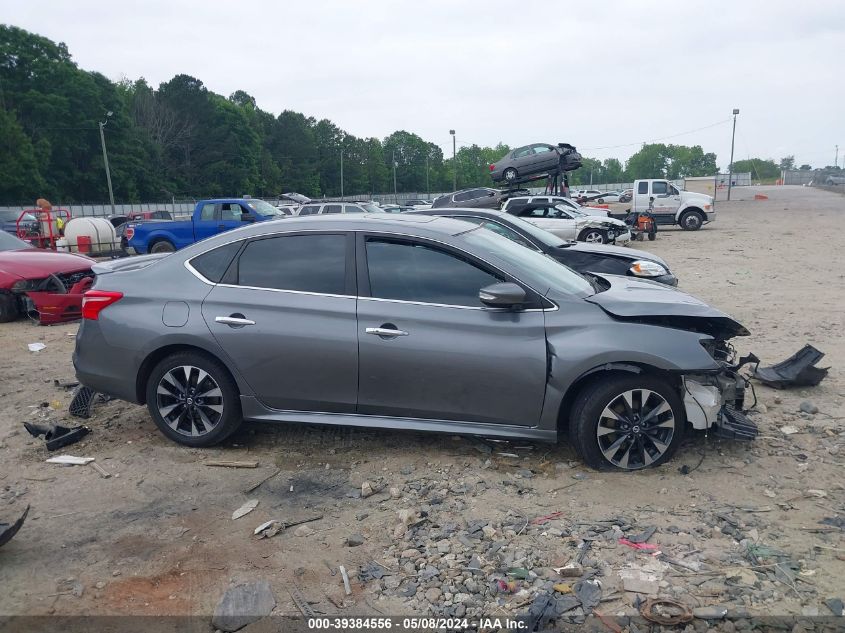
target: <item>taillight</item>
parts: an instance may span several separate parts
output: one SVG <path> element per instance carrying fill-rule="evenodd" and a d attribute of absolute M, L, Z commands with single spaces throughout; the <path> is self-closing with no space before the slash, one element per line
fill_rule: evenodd
<path fill-rule="evenodd" d="M 98 320 L 99 314 L 105 308 L 121 299 L 124 293 L 113 291 L 90 290 L 84 293 L 82 303 L 82 315 L 83 319 Z"/>
<path fill-rule="evenodd" d="M 127 227 L 124 232 L 124 236 L 127 240 L 131 240 L 134 235 L 134 231 L 135 231 L 134 227 Z"/>
<path fill-rule="evenodd" d="M 495 169 L 495 165 L 493 164 L 492 163 L 489 167 L 490 171 L 493 171 Z"/>

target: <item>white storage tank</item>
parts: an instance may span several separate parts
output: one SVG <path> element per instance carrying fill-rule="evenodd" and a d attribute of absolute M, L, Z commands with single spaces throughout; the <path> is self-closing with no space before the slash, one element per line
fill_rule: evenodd
<path fill-rule="evenodd" d="M 118 248 L 119 244 L 114 227 L 108 219 L 97 217 L 77 217 L 68 221 L 65 227 L 65 238 L 69 252 L 88 254 L 108 253 Z"/>

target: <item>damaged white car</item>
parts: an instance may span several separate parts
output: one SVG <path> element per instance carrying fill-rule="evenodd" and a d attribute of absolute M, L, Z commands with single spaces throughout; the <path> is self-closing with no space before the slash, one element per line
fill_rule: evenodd
<path fill-rule="evenodd" d="M 604 216 L 592 216 L 564 205 L 550 202 L 532 202 L 526 205 L 506 208 L 507 212 L 522 218 L 565 240 L 580 241 L 594 243 L 628 243 L 631 239 L 630 229 L 623 221 Z"/>

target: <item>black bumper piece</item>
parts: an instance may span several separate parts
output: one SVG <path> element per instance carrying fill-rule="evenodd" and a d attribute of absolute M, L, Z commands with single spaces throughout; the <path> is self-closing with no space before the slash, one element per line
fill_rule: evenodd
<path fill-rule="evenodd" d="M 723 406 L 719 415 L 719 421 L 715 429 L 717 436 L 725 439 L 750 441 L 756 438 L 759 432 L 758 426 L 740 411 L 731 407 Z"/>

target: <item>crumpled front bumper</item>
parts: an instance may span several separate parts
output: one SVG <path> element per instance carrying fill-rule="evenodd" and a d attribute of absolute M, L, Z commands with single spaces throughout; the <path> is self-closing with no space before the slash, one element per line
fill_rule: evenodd
<path fill-rule="evenodd" d="M 744 401 L 746 389 L 750 384 L 738 371 L 739 367 L 726 367 L 721 372 L 712 374 L 691 374 L 682 376 L 683 390 L 683 398 L 687 419 L 694 428 L 703 430 L 714 428 L 719 436 L 731 439 L 748 440 L 754 439 L 758 433 L 757 425 L 745 415 Z"/>

